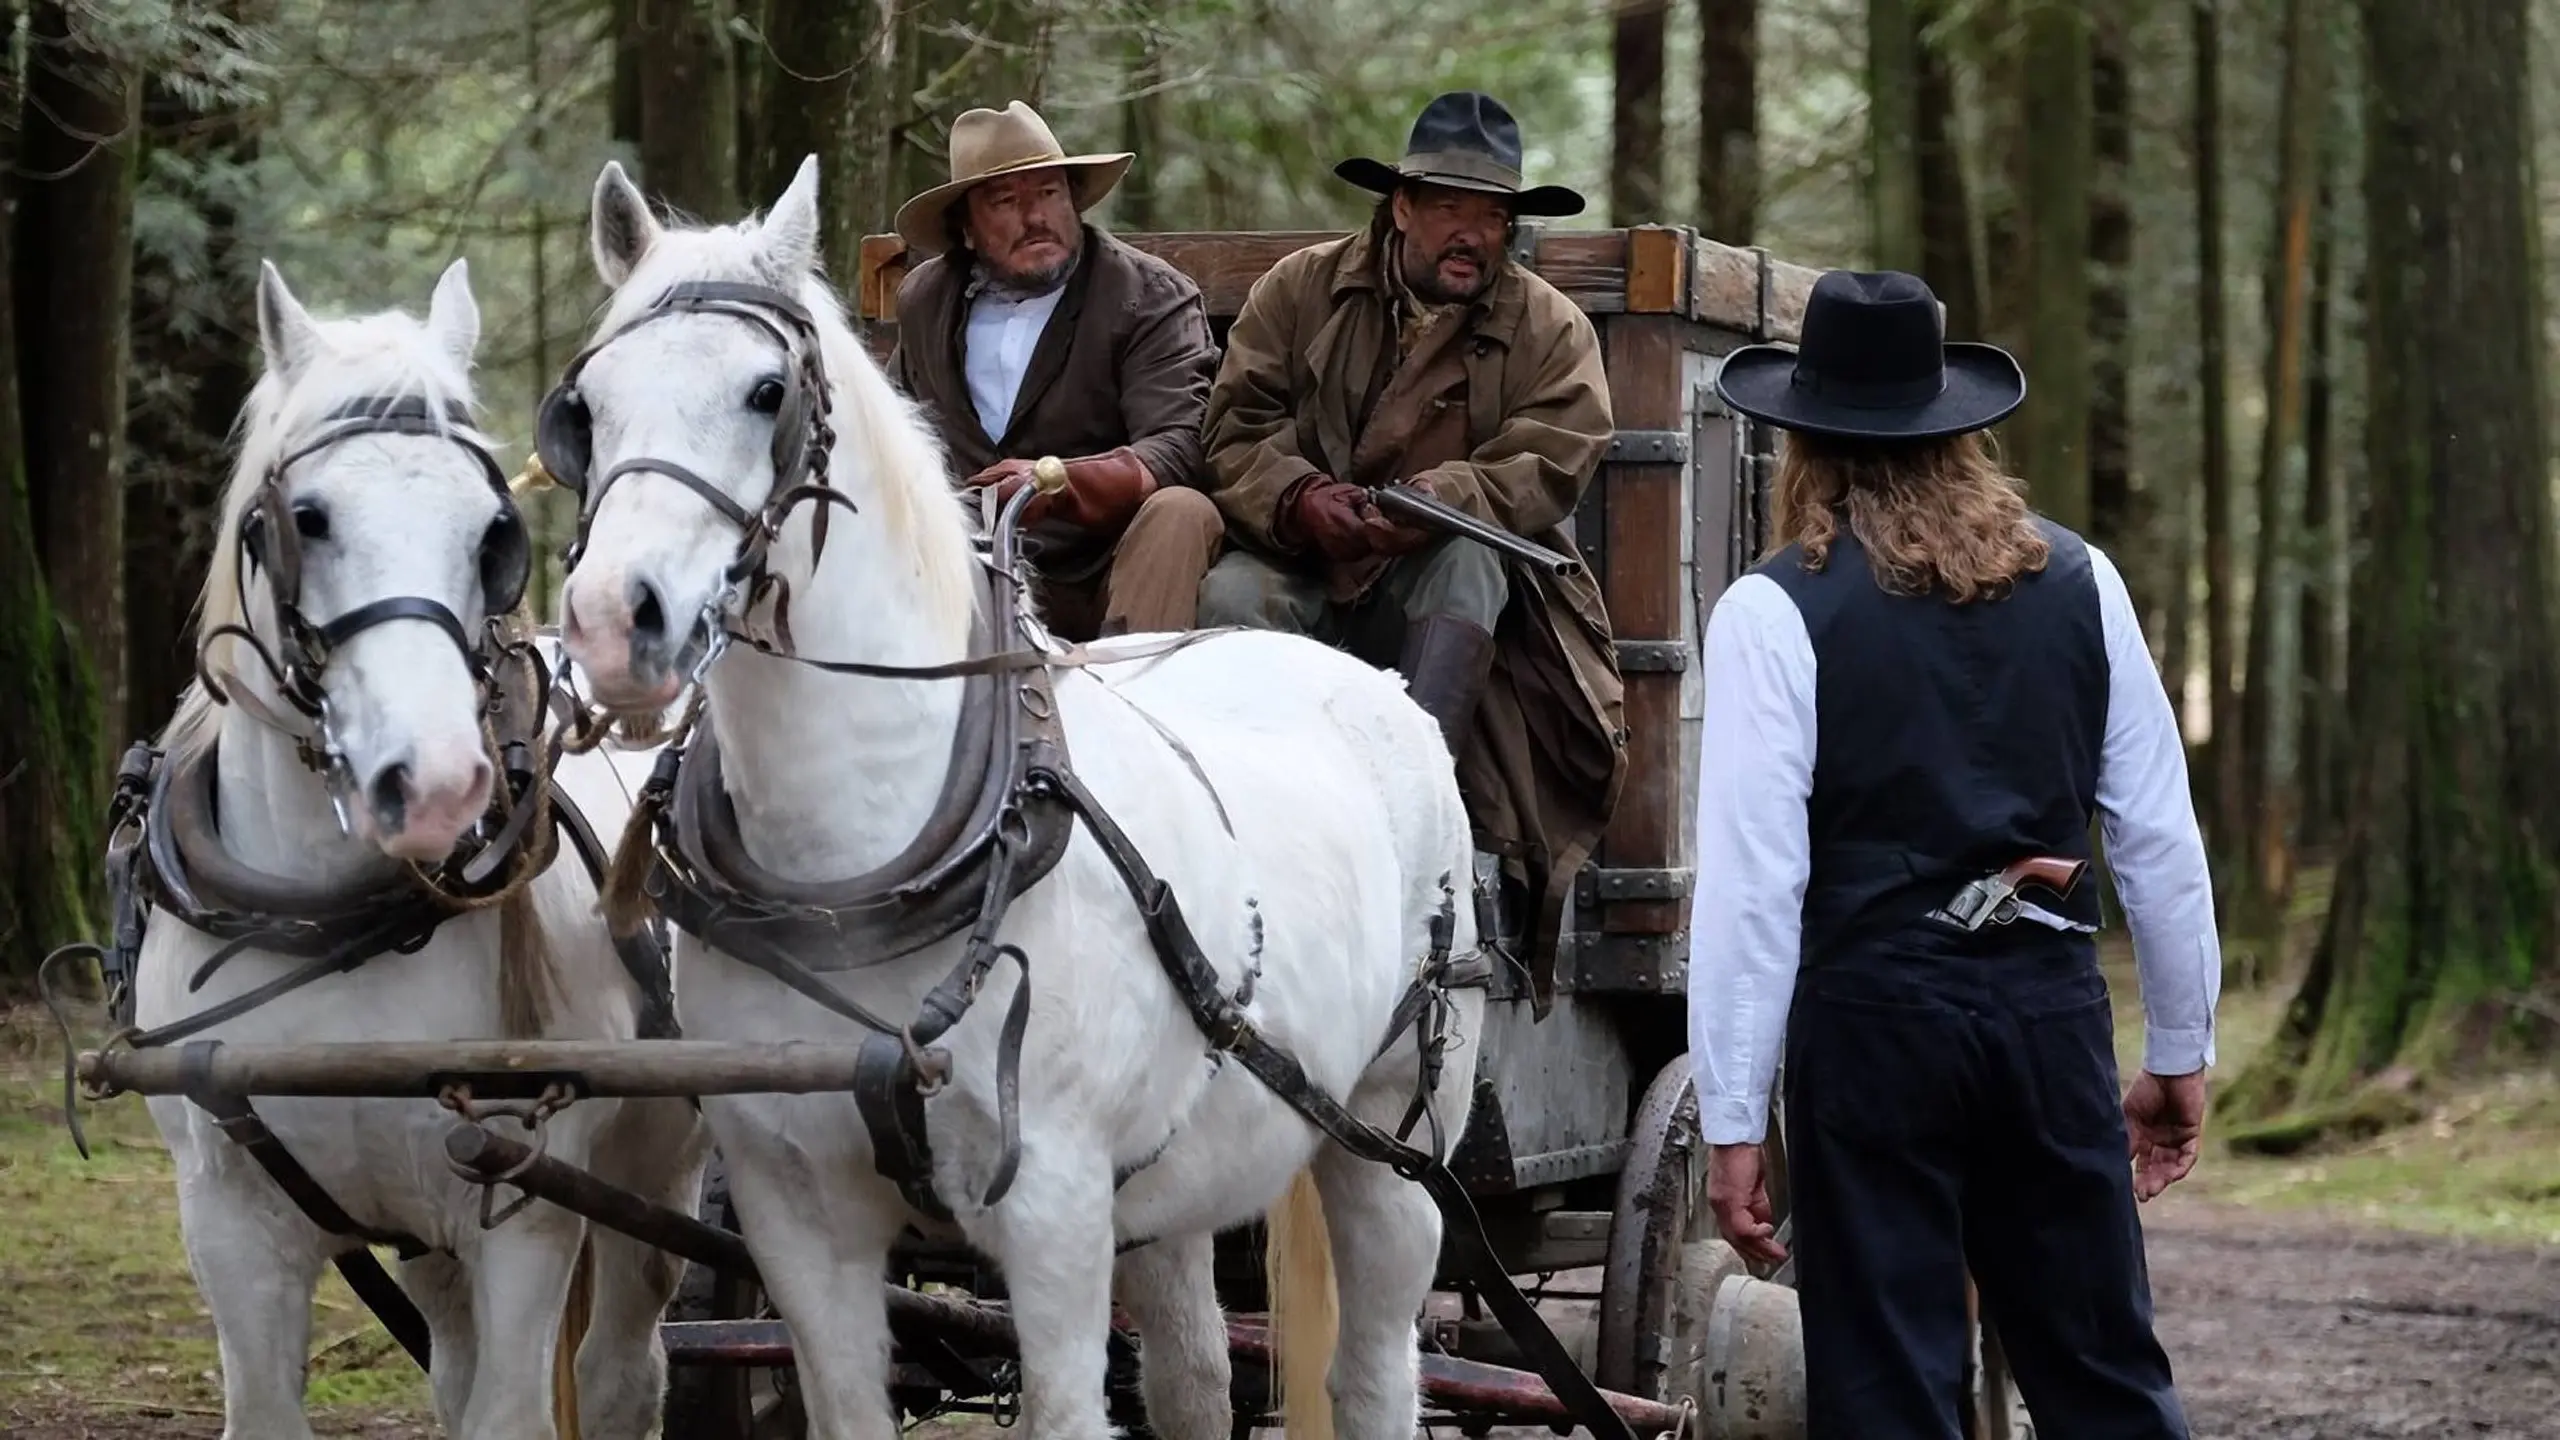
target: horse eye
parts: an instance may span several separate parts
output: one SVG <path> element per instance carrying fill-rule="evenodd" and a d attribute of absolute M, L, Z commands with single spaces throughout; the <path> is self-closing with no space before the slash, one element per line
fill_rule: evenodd
<path fill-rule="evenodd" d="M 325 509 L 315 502 L 302 501 L 291 507 L 298 536 L 305 540 L 323 540 L 330 534 L 329 518 Z"/>
<path fill-rule="evenodd" d="M 770 415 L 778 413 L 783 401 L 785 392 L 782 382 L 778 379 L 768 378 L 759 382 L 749 397 L 748 403 L 750 408 L 760 413 Z"/>

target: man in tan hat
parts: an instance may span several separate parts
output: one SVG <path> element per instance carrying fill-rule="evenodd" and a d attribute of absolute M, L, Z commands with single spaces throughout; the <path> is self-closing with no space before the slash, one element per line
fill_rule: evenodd
<path fill-rule="evenodd" d="M 910 199 L 896 216 L 896 229 L 912 253 L 931 256 L 905 276 L 898 298 L 899 339 L 888 366 L 894 381 L 928 409 L 965 484 L 1007 495 L 1030 482 L 1041 459 L 1063 461 L 1064 488 L 1034 497 L 1024 512 L 1045 619 L 1065 639 L 1192 628 L 1199 584 L 1222 540 L 1224 520 L 1201 489 L 1200 421 L 1217 360 L 1199 290 L 1179 271 L 1110 237 L 1081 217 L 1127 173 L 1129 153 L 1067 156 L 1038 114 L 1017 100 L 1003 110 L 971 109 L 956 119 L 949 139 L 950 180 Z"/>
<path fill-rule="evenodd" d="M 1571 300 L 1508 256 L 1515 216 L 1579 214 L 1583 198 L 1561 185 L 1523 186 L 1518 126 L 1498 100 L 1471 90 L 1435 97 L 1414 122 L 1401 163 L 1346 159 L 1335 173 L 1382 196 L 1367 227 L 1287 256 L 1254 285 L 1233 327 L 1205 420 L 1210 483 L 1237 546 L 1215 564 L 1202 587 L 1200 621 L 1306 632 L 1403 672 L 1415 700 L 1443 726 L 1480 848 L 1497 855 L 1532 903 L 1526 956 L 1544 1001 L 1566 892 L 1609 818 L 1624 778 L 1623 691 L 1600 591 L 1587 572 L 1559 578 L 1471 540 L 1405 527 L 1379 512 L 1373 488 L 1400 484 L 1570 557 L 1578 554 L 1564 527 L 1614 434 L 1606 377 L 1594 327 Z"/>

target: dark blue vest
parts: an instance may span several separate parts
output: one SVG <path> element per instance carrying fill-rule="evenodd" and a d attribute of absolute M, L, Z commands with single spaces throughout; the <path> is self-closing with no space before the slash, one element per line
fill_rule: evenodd
<path fill-rule="evenodd" d="M 1753 568 L 1787 592 L 1803 618 L 1816 662 L 1817 739 L 1808 817 L 1812 864 L 1803 909 L 1803 959 L 1809 967 L 1845 949 L 1977 950 L 2056 941 L 2060 932 L 2030 921 L 1988 927 L 1971 938 L 1926 917 L 1966 882 L 2032 854 L 2087 858 L 2110 686 L 2104 631 L 2086 547 L 2075 533 L 2038 517 L 2052 551 L 2045 570 L 2021 578 L 2006 597 L 1957 605 L 1942 598 L 1889 595 L 1878 586 L 1863 548 L 1843 523 L 1822 572 L 1808 572 L 1793 545 Z M 2034 889 L 2024 898 L 2068 918 L 2095 925 L 2099 917 L 2097 880 L 2085 874 L 2068 902 Z"/>

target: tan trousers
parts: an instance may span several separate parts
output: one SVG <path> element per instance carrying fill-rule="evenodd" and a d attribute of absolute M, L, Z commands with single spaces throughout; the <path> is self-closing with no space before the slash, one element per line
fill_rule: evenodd
<path fill-rule="evenodd" d="M 1225 522 L 1214 501 L 1200 491 L 1184 487 L 1167 487 L 1150 494 L 1122 534 L 1107 565 L 1087 581 L 1061 582 L 1042 576 L 1038 584 L 1046 623 L 1060 637 L 1075 642 L 1126 633 L 1176 632 L 1195 628 L 1200 585 L 1223 544 Z"/>

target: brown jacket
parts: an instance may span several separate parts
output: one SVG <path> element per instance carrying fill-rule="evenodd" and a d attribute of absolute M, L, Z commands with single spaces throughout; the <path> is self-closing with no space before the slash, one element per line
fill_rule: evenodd
<path fill-rule="evenodd" d="M 891 379 L 926 408 L 950 455 L 954 478 L 965 478 L 1002 459 L 1089 456 L 1126 445 L 1136 452 L 1160 487 L 1199 485 L 1202 476 L 1201 417 L 1217 362 L 1200 291 L 1183 273 L 1088 224 L 1083 227 L 1083 257 L 1034 349 L 1004 434 L 988 436 L 969 394 L 963 357 L 970 267 L 967 251 L 955 249 L 918 265 L 902 280 L 897 303 L 898 339 L 887 364 Z M 1088 578 L 1106 563 L 1118 535 L 1097 535 L 1051 520 L 1033 528 L 1044 572 L 1066 581 Z"/>
<path fill-rule="evenodd" d="M 1462 333 L 1406 363 L 1431 365 L 1433 395 L 1408 382 L 1370 394 L 1396 341 L 1374 230 L 1363 230 L 1287 256 L 1255 284 L 1231 332 L 1205 420 L 1210 484 L 1238 544 L 1319 570 L 1322 562 L 1273 533 L 1282 495 L 1315 473 L 1366 484 L 1426 477 L 1444 502 L 1567 554 L 1579 554 L 1564 527 L 1615 431 L 1596 330 L 1579 308 L 1543 278 L 1507 262 L 1466 314 Z M 1599 590 L 1588 573 L 1561 579 L 1511 564 L 1512 600 L 1497 629 L 1496 665 L 1458 771 L 1479 846 L 1500 856 L 1536 900 L 1528 938 L 1540 1009 L 1549 997 L 1564 901 L 1614 809 L 1626 773 L 1623 687 Z M 1394 459 L 1456 449 L 1464 458 L 1406 469 Z M 1464 406 L 1464 443 L 1444 444 L 1449 408 Z M 1359 411 L 1374 402 L 1365 432 Z"/>

